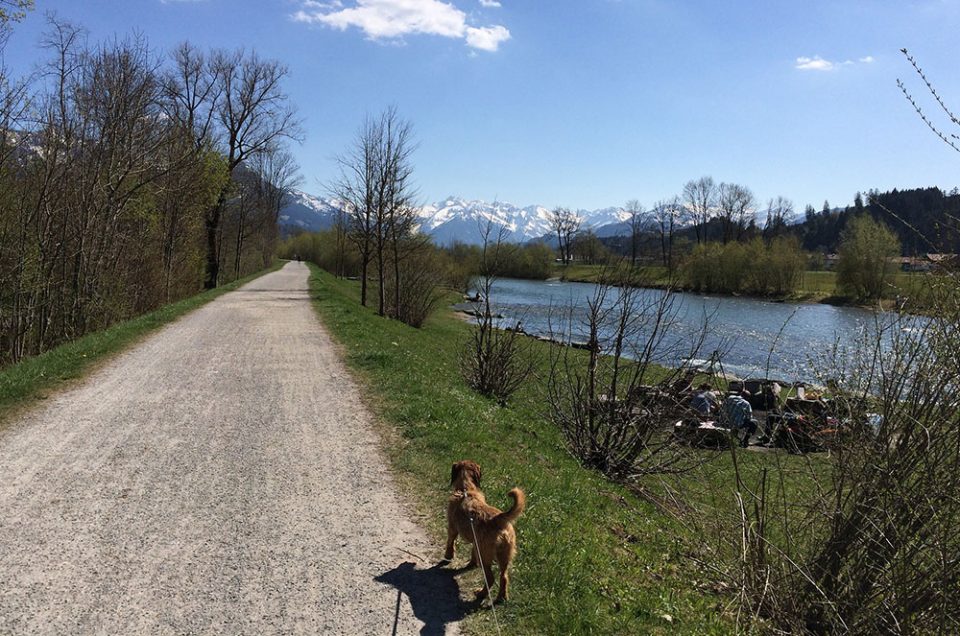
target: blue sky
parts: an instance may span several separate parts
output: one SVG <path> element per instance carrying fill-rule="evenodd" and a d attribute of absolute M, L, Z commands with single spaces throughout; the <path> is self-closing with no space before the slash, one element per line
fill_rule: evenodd
<path fill-rule="evenodd" d="M 848 204 L 857 190 L 960 185 L 960 157 L 927 131 L 895 85 L 901 77 L 933 113 L 934 105 L 898 49 L 906 46 L 919 60 L 947 101 L 960 111 L 960 0 L 752 2 L 615 0 L 36 0 L 36 10 L 16 28 L 4 58 L 16 71 L 28 71 L 42 54 L 36 46 L 44 28 L 44 12 L 51 11 L 88 28 L 92 41 L 140 30 L 159 51 L 186 39 L 206 47 L 251 47 L 290 66 L 289 93 L 303 117 L 307 141 L 294 149 L 303 169 L 305 191 L 321 194 L 334 173 L 333 156 L 347 147 L 364 114 L 394 103 L 417 130 L 416 176 L 425 202 L 449 196 L 599 209 L 637 198 L 647 205 L 680 192 L 684 181 L 704 175 L 749 186 L 762 202 L 779 194 L 791 198 L 800 212 L 805 204 Z"/>

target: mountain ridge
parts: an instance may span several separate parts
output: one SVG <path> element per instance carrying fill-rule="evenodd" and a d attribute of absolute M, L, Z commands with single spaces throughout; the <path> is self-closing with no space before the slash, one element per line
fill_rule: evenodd
<path fill-rule="evenodd" d="M 518 206 L 507 202 L 496 201 L 490 202 L 451 195 L 437 202 L 420 207 L 419 215 L 419 228 L 440 245 L 449 245 L 457 241 L 474 244 L 482 243 L 482 229 L 490 221 L 509 230 L 508 242 L 523 243 L 544 238 L 552 234 L 550 226 L 550 209 L 539 205 Z M 293 190 L 279 217 L 279 225 L 287 233 L 298 230 L 307 231 L 320 231 L 334 226 L 340 208 L 335 200 L 317 196 L 298 190 Z M 603 230 L 624 227 L 630 216 L 622 207 L 608 207 L 596 210 L 576 210 L 577 214 L 583 219 L 582 229 L 590 229 L 600 234 L 612 236 L 620 232 Z"/>

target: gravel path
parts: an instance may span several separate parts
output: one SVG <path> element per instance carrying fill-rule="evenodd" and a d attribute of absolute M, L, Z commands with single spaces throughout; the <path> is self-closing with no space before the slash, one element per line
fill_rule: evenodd
<path fill-rule="evenodd" d="M 421 531 L 387 471 L 369 415 L 307 298 L 308 268 L 293 262 L 171 324 L 95 373 L 88 380 L 23 415 L 0 433 L 0 634 L 452 634 L 464 611 L 451 570 L 429 567 L 440 554 Z"/>

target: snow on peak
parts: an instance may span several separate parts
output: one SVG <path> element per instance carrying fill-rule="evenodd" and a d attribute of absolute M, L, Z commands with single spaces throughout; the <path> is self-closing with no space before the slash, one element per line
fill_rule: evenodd
<path fill-rule="evenodd" d="M 503 201 L 486 202 L 481 200 L 469 200 L 459 196 L 451 195 L 440 201 L 420 208 L 420 230 L 430 234 L 438 244 L 447 245 L 457 241 L 469 243 L 478 243 L 482 241 L 482 232 L 488 223 L 505 227 L 510 233 L 508 240 L 519 243 L 537 239 L 551 234 L 550 219 L 551 211 L 543 206 L 533 205 L 522 207 Z M 337 201 L 294 190 L 281 213 L 281 226 L 318 230 L 330 228 L 335 222 L 339 206 Z M 630 215 L 621 208 L 612 207 L 593 211 L 581 210 L 576 211 L 582 220 L 582 228 L 595 230 L 624 223 Z"/>

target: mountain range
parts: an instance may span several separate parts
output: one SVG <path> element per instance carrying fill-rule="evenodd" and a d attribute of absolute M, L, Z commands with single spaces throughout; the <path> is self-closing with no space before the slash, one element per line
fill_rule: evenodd
<path fill-rule="evenodd" d="M 489 222 L 508 228 L 510 242 L 521 243 L 552 236 L 550 225 L 550 209 L 537 205 L 522 207 L 503 202 L 488 202 L 451 196 L 439 202 L 424 206 L 419 210 L 420 230 L 430 235 L 438 245 L 449 245 L 457 241 L 470 244 L 482 243 L 482 229 Z M 328 229 L 334 225 L 339 208 L 335 200 L 311 195 L 303 191 L 293 190 L 280 214 L 281 229 L 287 233 L 298 230 L 313 231 Z M 595 210 L 577 210 L 578 215 L 583 219 L 581 229 L 592 229 L 599 237 L 629 234 L 629 215 L 621 208 L 611 207 Z"/>

